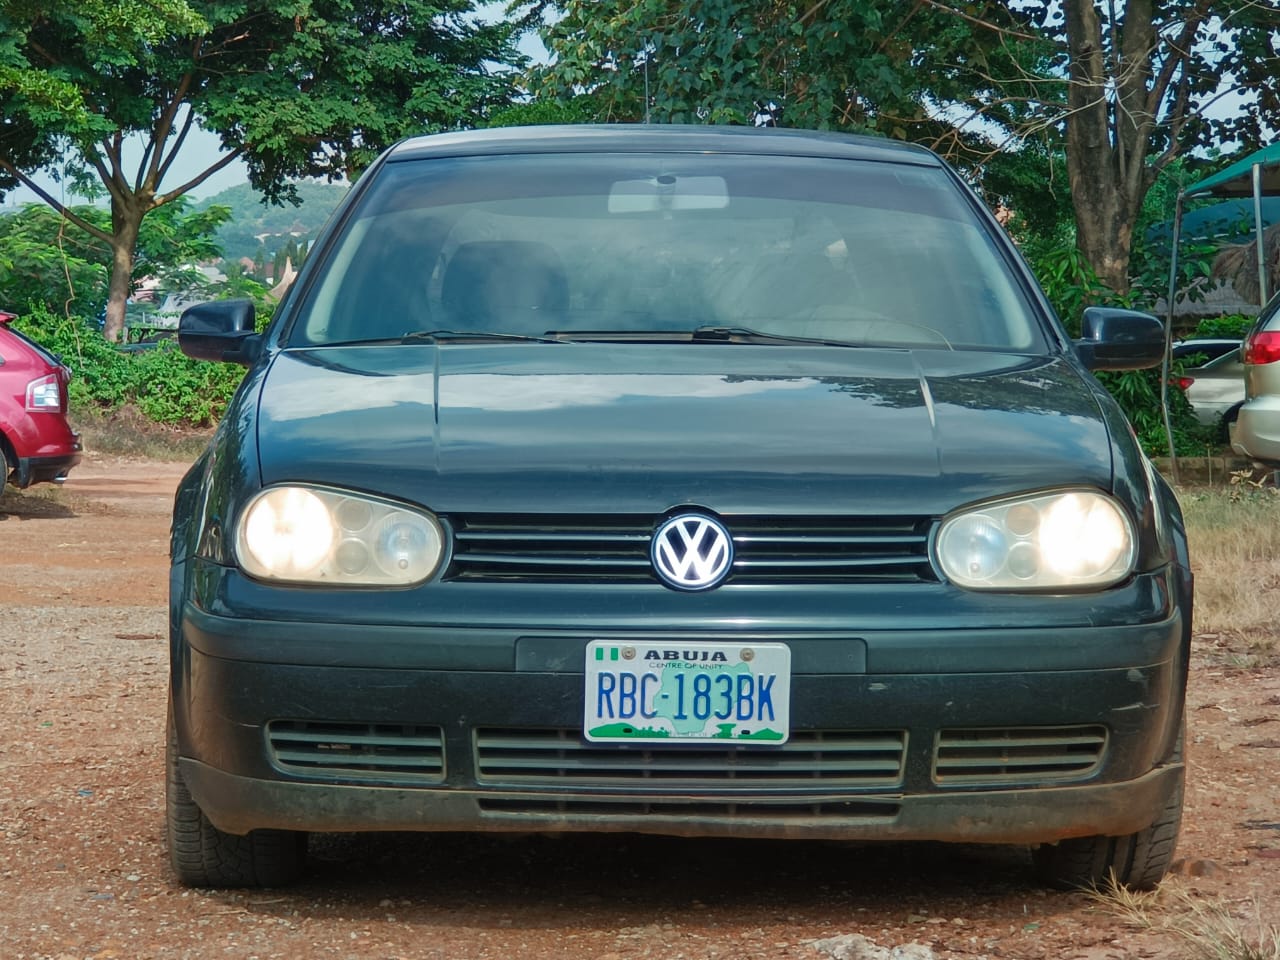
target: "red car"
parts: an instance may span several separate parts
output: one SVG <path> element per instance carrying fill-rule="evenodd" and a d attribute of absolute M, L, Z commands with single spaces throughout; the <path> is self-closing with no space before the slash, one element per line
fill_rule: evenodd
<path fill-rule="evenodd" d="M 61 483 L 82 458 L 82 448 L 79 436 L 67 421 L 69 371 L 57 358 L 9 325 L 16 315 L 0 310 L 0 479 L 22 488 L 41 482 Z"/>

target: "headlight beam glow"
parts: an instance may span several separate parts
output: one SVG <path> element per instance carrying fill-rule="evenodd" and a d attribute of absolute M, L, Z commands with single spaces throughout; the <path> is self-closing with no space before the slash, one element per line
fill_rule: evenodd
<path fill-rule="evenodd" d="M 940 529 L 935 548 L 936 561 L 946 577 L 963 588 L 982 590 L 1102 589 L 1127 577 L 1133 570 L 1136 549 L 1132 525 L 1122 508 L 1109 497 L 1094 491 L 1082 490 L 1046 494 L 981 505 L 946 518 Z"/>
<path fill-rule="evenodd" d="M 271 487 L 258 494 L 241 514 L 236 539 L 238 560 L 243 569 L 255 578 L 299 584 L 326 584 L 334 586 L 407 586 L 425 581 L 436 571 L 444 554 L 442 529 L 434 516 L 396 503 L 349 492 L 298 485 Z"/>

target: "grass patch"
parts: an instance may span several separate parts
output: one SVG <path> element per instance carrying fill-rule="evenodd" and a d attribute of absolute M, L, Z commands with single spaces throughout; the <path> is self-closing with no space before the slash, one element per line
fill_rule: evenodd
<path fill-rule="evenodd" d="M 1215 634 L 1235 652 L 1270 655 L 1280 650 L 1280 629 L 1274 613 L 1280 605 L 1280 494 L 1273 488 L 1257 487 L 1247 483 L 1213 490 L 1183 490 L 1180 497 L 1187 523 L 1191 563 L 1196 578 L 1194 631 L 1198 634 Z"/>
<path fill-rule="evenodd" d="M 1113 874 L 1105 884 L 1088 891 L 1088 895 L 1105 910 L 1136 929 L 1172 934 L 1184 943 L 1186 960 L 1280 960 L 1280 930 L 1262 919 L 1261 907 L 1257 901 L 1251 901 L 1237 910 L 1220 898 L 1201 898 L 1193 891 L 1165 880 L 1155 891 L 1135 893 L 1116 883 Z"/>
<path fill-rule="evenodd" d="M 189 462 L 195 459 L 208 443 L 214 431 L 213 427 L 198 428 L 157 422 L 148 418 L 132 405 L 124 405 L 108 411 L 91 405 L 74 406 L 69 417 L 74 427 L 80 431 L 87 451 L 123 456 L 169 461 Z"/>

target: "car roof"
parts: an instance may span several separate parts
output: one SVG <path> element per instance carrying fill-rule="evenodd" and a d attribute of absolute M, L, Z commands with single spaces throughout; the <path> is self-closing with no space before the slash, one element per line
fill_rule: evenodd
<path fill-rule="evenodd" d="M 919 146 L 875 137 L 803 130 L 733 126 L 642 124 L 606 124 L 602 125 L 556 125 L 496 128 L 421 136 L 403 140 L 390 149 L 387 160 L 396 161 L 455 156 L 603 152 L 710 153 L 877 160 L 940 168 L 944 164 L 935 153 Z"/>

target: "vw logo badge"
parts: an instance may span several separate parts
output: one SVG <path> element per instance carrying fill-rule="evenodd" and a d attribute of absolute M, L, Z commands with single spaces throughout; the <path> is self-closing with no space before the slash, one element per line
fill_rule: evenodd
<path fill-rule="evenodd" d="M 717 520 L 705 515 L 684 513 L 671 517 L 659 527 L 652 539 L 651 562 L 657 574 L 666 584 L 677 589 L 689 591 L 704 590 L 718 585 L 729 573 L 733 560 L 733 543 L 727 529 Z"/>

